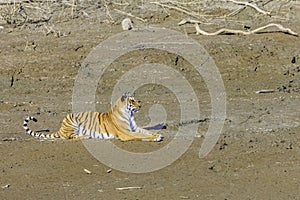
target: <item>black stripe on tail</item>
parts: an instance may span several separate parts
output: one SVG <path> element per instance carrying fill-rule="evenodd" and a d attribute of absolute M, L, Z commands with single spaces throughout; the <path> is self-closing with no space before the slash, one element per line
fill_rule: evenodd
<path fill-rule="evenodd" d="M 45 138 L 46 136 L 45 134 L 38 132 L 33 131 L 28 128 L 28 122 L 32 120 L 32 121 L 37 122 L 37 119 L 31 116 L 29 116 L 24 120 L 23 127 L 25 131 L 27 135 L 28 134 L 35 137 L 40 137 Z"/>

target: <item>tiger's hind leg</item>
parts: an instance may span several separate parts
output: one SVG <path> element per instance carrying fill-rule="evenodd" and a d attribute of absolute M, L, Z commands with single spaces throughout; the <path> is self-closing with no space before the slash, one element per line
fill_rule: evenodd
<path fill-rule="evenodd" d="M 65 139 L 75 139 L 77 138 L 76 134 L 78 129 L 77 127 L 78 127 L 76 120 L 73 114 L 68 114 L 63 120 L 60 128 L 56 133 L 52 133 L 59 136 L 60 138 Z"/>

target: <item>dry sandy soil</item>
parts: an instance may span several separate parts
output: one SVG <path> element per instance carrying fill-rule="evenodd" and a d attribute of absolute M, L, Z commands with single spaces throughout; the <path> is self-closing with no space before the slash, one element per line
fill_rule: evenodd
<path fill-rule="evenodd" d="M 194 26 L 190 24 L 178 26 L 179 20 L 192 17 L 179 11 L 143 2 L 127 5 L 125 1 L 118 3 L 103 4 L 97 1 L 85 1 L 92 4 L 81 9 L 67 4 L 55 7 L 35 4 L 1 6 L 0 53 L 0 121 L 1 125 L 0 136 L 0 199 L 223 199 L 300 199 L 300 76 L 299 67 L 300 41 L 298 37 L 274 31 L 245 36 L 241 35 L 224 35 L 210 36 L 196 35 Z M 182 57 L 158 50 L 146 49 L 129 53 L 117 59 L 105 73 L 98 85 L 96 110 L 105 112 L 110 106 L 110 98 L 114 85 L 120 76 L 133 67 L 143 63 L 162 63 L 172 67 L 185 76 L 195 90 L 202 111 L 197 135 L 189 149 L 177 160 L 169 166 L 153 172 L 137 174 L 119 171 L 110 166 L 104 165 L 90 154 L 81 141 L 48 141 L 37 139 L 25 134 L 22 127 L 25 116 L 33 115 L 39 119 L 38 123 L 30 123 L 31 128 L 37 130 L 46 129 L 57 130 L 63 117 L 72 111 L 72 97 L 74 81 L 84 59 L 98 44 L 113 35 L 123 31 L 120 24 L 125 15 L 113 9 L 118 9 L 142 18 L 145 22 L 133 17 L 134 27 L 145 27 L 152 25 L 176 30 L 194 39 L 203 46 L 214 60 L 222 76 L 226 90 L 227 106 L 227 115 L 224 127 L 217 143 L 206 157 L 199 159 L 198 154 L 210 121 L 210 95 L 203 79 Z M 230 17 L 222 18 L 215 16 L 223 16 L 241 7 L 235 4 L 213 2 L 205 6 L 200 4 L 186 4 L 207 17 L 199 18 L 209 23 L 200 26 L 205 30 L 215 31 L 221 28 L 243 29 L 243 25 L 249 25 L 253 29 L 271 22 L 280 23 L 300 34 L 300 1 L 259 1 L 258 5 L 265 10 L 272 11 L 270 16 L 264 15 L 249 7 Z M 158 143 L 132 142 L 113 142 L 120 147 L 135 152 L 149 152 L 163 147 L 174 138 L 168 132 L 178 129 L 180 121 L 180 106 L 172 91 L 160 86 L 149 84 L 138 89 L 134 94 L 145 104 L 141 111 L 136 115 L 138 124 L 145 125 L 149 122 L 148 112 L 151 105 L 158 103 L 164 106 L 167 113 L 167 128 L 160 131 L 165 137 L 165 141 Z M 275 89 L 274 93 L 256 94 L 261 89 Z M 44 18 L 37 15 L 36 10 L 45 11 Z M 123 187 L 139 187 L 126 190 L 116 190 Z M 24 21 L 24 11 L 29 17 Z M 90 175 L 84 169 L 91 171 Z"/>

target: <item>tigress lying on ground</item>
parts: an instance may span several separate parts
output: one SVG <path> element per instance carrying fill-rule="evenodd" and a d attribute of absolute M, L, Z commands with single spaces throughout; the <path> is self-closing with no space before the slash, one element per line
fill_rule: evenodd
<path fill-rule="evenodd" d="M 73 114 L 69 114 L 63 119 L 61 128 L 56 132 L 47 134 L 33 131 L 28 128 L 28 123 L 30 120 L 37 121 L 34 117 L 28 116 L 24 121 L 23 127 L 26 133 L 32 136 L 44 138 L 52 138 L 73 139 L 90 138 L 111 139 L 116 138 L 125 141 L 137 140 L 146 141 L 161 141 L 163 138 L 163 136 L 159 134 L 153 133 L 147 130 L 137 127 L 134 117 L 134 113 L 139 111 L 141 107 L 140 101 L 136 101 L 128 92 L 123 95 L 117 100 L 114 106 L 107 112 L 102 113 L 94 112 L 84 112 Z"/>

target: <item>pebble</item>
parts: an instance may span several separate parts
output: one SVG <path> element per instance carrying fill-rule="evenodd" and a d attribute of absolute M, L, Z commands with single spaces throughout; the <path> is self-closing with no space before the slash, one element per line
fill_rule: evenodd
<path fill-rule="evenodd" d="M 109 169 L 105 172 L 109 173 L 112 172 L 112 169 Z"/>
<path fill-rule="evenodd" d="M 132 22 L 130 18 L 125 18 L 122 22 L 122 29 L 125 30 L 129 30 L 133 29 L 133 27 Z"/>

